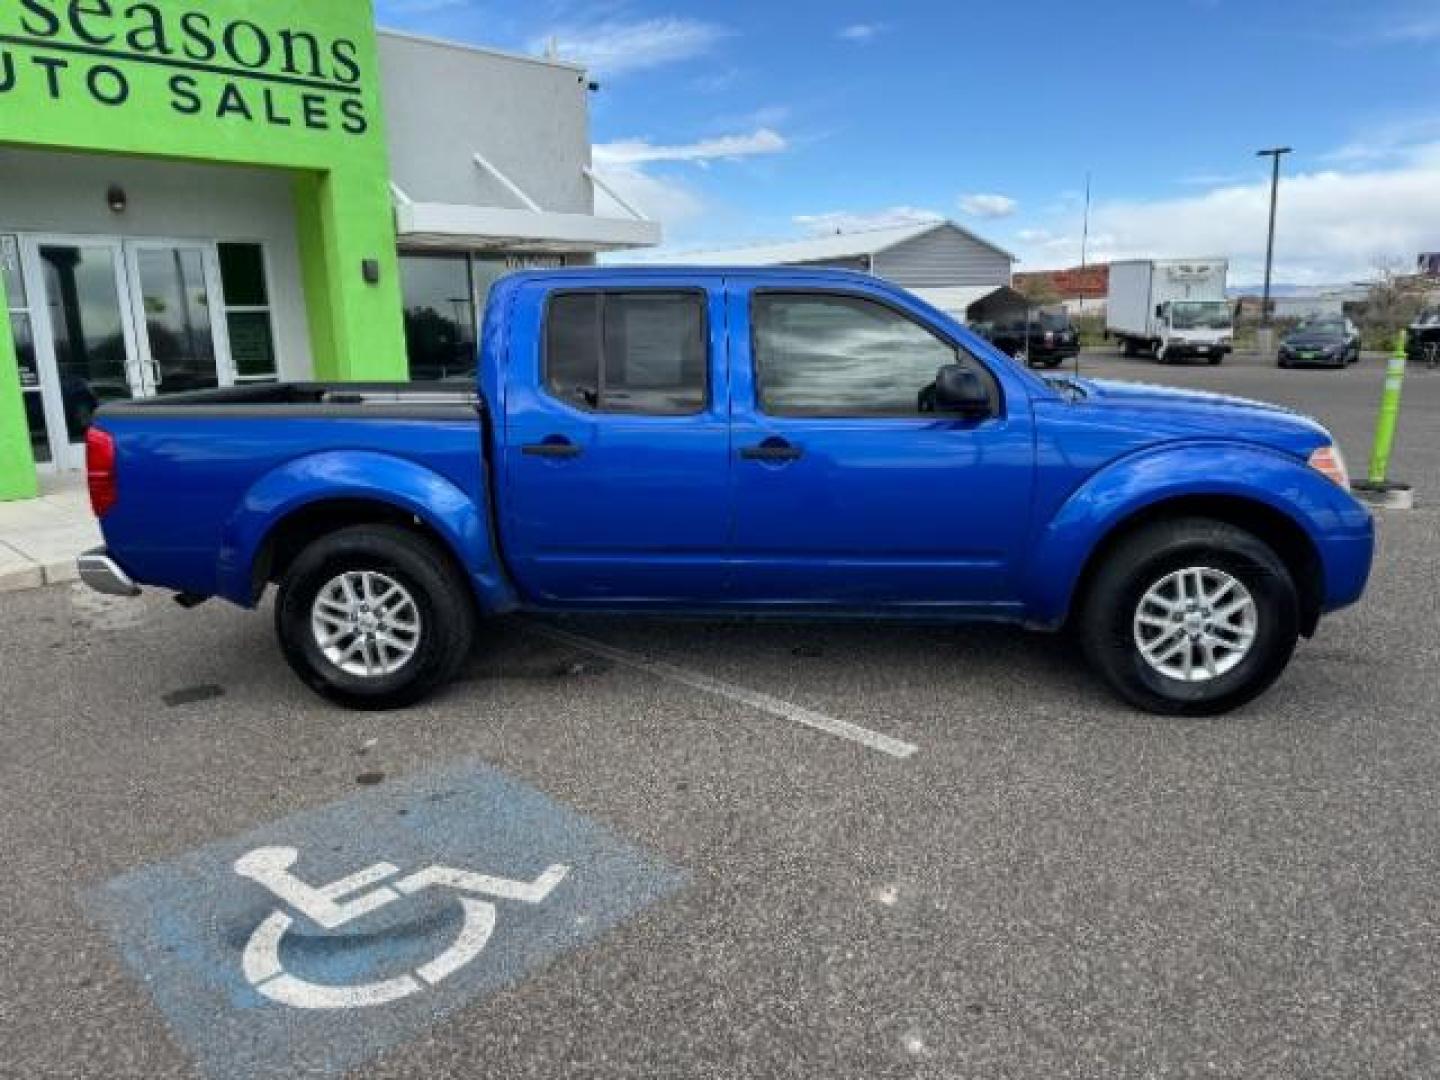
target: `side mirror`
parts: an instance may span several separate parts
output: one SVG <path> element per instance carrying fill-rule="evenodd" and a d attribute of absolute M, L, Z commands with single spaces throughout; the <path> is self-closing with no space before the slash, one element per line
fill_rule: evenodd
<path fill-rule="evenodd" d="M 964 365 L 952 364 L 939 368 L 934 385 L 934 411 L 938 413 L 948 413 L 971 417 L 987 415 L 991 412 L 990 395 L 984 383 L 976 372 Z"/>

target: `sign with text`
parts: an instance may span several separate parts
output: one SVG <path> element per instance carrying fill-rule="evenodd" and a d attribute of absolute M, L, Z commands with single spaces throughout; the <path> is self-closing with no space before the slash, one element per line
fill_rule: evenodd
<path fill-rule="evenodd" d="M 78 100 L 114 110 L 158 105 L 171 118 L 196 118 L 270 128 L 332 131 L 351 136 L 365 135 L 373 123 L 362 87 L 367 77 L 356 38 L 306 24 L 306 5 L 276 4 L 274 21 L 222 12 L 223 5 L 111 0 L 8 0 L 0 10 L 0 107 L 8 95 L 23 91 L 60 105 Z"/>

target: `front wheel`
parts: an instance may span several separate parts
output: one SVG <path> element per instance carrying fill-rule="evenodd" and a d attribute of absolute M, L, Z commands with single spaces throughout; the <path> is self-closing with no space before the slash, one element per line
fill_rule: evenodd
<path fill-rule="evenodd" d="M 299 677 L 319 694 L 347 708 L 384 711 L 413 704 L 453 677 L 469 654 L 474 636 L 475 610 L 467 583 L 443 550 L 422 536 L 393 526 L 367 525 L 343 529 L 317 540 L 299 554 L 282 579 L 276 603 L 276 629 L 286 660 Z"/>
<path fill-rule="evenodd" d="M 1252 534 L 1220 521 L 1197 518 L 1157 523 L 1135 532 L 1109 553 L 1084 598 L 1080 626 L 1086 657 L 1118 694 L 1135 706 L 1158 715 L 1214 716 L 1241 706 L 1267 690 L 1286 668 L 1299 637 L 1300 607 L 1296 586 L 1286 566 L 1270 547 Z"/>

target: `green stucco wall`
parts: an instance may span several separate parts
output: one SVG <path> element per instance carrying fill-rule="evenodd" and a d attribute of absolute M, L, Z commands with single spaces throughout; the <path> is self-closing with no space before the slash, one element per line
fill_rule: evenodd
<path fill-rule="evenodd" d="M 372 5 L 364 0 L 0 0 L 0 144 L 271 167 L 289 170 L 294 178 L 297 228 L 316 376 L 328 379 L 404 379 L 406 370 L 396 250 Z M 0 499 L 33 494 L 33 475 L 8 327 L 0 331 Z M 361 272 L 366 259 L 379 263 L 379 284 L 366 284 Z"/>

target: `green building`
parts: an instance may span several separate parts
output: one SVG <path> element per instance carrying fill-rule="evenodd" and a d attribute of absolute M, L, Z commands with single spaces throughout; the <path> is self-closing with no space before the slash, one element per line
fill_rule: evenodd
<path fill-rule="evenodd" d="M 510 268 L 592 261 L 596 252 L 658 244 L 659 228 L 613 196 L 590 168 L 587 75 L 576 66 L 375 30 L 369 0 L 153 0 L 3 0 L 0 7 L 0 292 L 9 318 L 0 318 L 0 500 L 33 496 L 39 473 L 83 469 L 83 433 L 95 408 L 109 400 L 276 379 L 397 379 L 460 376 L 473 369 L 476 324 L 490 283 Z"/>

